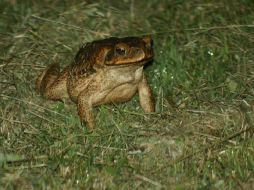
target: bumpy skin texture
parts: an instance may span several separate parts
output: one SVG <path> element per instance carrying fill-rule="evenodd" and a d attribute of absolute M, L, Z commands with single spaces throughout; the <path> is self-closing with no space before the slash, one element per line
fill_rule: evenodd
<path fill-rule="evenodd" d="M 36 82 L 36 91 L 48 99 L 55 100 L 61 100 L 65 98 L 69 98 L 77 104 L 78 112 L 81 122 L 86 122 L 89 128 L 93 128 L 95 124 L 94 118 L 92 110 L 93 106 L 110 103 L 117 103 L 129 101 L 138 91 L 141 106 L 145 112 L 154 112 L 155 108 L 154 99 L 149 85 L 143 71 L 143 67 L 145 64 L 153 59 L 152 39 L 148 36 L 144 37 L 111 38 L 90 42 L 81 47 L 75 57 L 73 63 L 60 72 L 60 65 L 55 63 L 51 65 L 41 73 Z"/>

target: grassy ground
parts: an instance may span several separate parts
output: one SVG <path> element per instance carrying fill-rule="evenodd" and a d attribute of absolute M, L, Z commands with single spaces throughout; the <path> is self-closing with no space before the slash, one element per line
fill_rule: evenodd
<path fill-rule="evenodd" d="M 19 3 L 14 0 L 1 0 L 0 6 L 0 189 L 179 189 L 254 189 L 254 152 L 253 129 L 254 117 L 253 113 L 254 103 L 254 4 L 252 0 L 227 1 L 205 0 L 186 1 L 182 0 L 159 0 L 88 1 L 26 1 Z M 69 64 L 82 43 L 111 36 L 153 35 L 156 56 L 154 62 L 145 69 L 156 98 L 156 114 L 144 114 L 139 106 L 137 97 L 127 103 L 119 105 L 103 105 L 96 109 L 97 128 L 92 132 L 80 125 L 75 104 L 47 101 L 36 94 L 34 88 L 35 79 L 46 66 L 53 62 L 60 62 L 63 66 Z"/>

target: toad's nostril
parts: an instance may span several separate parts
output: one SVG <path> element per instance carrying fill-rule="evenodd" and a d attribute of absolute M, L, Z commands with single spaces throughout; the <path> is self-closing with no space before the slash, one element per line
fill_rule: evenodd
<path fill-rule="evenodd" d="M 136 55 L 138 54 L 142 54 L 143 51 L 141 49 L 137 48 L 133 48 L 132 53 Z"/>

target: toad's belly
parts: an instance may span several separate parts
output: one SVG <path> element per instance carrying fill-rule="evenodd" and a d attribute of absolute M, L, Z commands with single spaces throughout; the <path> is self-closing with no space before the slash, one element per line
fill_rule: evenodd
<path fill-rule="evenodd" d="M 76 103 L 78 98 L 82 93 L 82 98 L 86 99 L 93 105 L 100 105 L 100 104 L 124 102 L 130 100 L 134 96 L 138 89 L 138 85 L 142 79 L 143 75 L 143 67 L 135 66 L 131 68 L 124 67 L 126 68 L 117 68 L 111 69 L 101 70 L 94 74 L 84 78 L 80 78 L 73 83 L 70 80 L 67 85 L 70 98 Z"/>
<path fill-rule="evenodd" d="M 119 103 L 128 101 L 136 94 L 138 87 L 138 85 L 136 84 L 130 84 L 126 83 L 118 86 L 113 89 L 109 90 L 107 90 L 95 93 L 92 97 L 92 104 L 96 106 L 97 105 L 105 104 L 110 103 Z"/>
<path fill-rule="evenodd" d="M 93 105 L 97 105 L 109 103 L 116 103 L 125 102 L 131 99 L 136 93 L 138 89 L 138 86 L 143 76 L 143 67 L 140 67 L 136 66 L 138 67 L 126 68 L 120 68 L 112 70 L 108 70 L 108 71 L 104 79 L 106 78 L 103 83 L 102 87 L 97 93 L 93 94 L 92 99 L 92 103 Z"/>

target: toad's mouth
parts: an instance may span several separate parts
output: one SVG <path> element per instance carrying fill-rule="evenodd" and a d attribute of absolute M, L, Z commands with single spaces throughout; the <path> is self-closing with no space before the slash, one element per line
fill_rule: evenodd
<path fill-rule="evenodd" d="M 119 67 L 117 66 L 121 67 L 125 67 L 133 65 L 141 66 L 144 65 L 149 62 L 153 60 L 153 56 L 137 61 L 133 61 L 125 62 L 114 64 L 105 64 L 106 66 L 111 67 Z"/>

